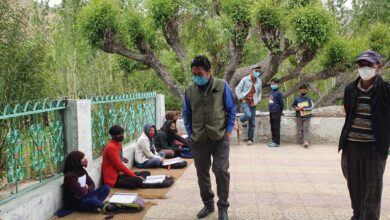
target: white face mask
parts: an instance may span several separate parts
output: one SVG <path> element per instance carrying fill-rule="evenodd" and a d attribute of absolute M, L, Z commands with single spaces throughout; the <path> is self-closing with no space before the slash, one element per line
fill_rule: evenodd
<path fill-rule="evenodd" d="M 366 67 L 362 67 L 358 69 L 358 72 L 360 76 L 363 80 L 369 80 L 375 76 L 376 74 L 376 70 L 375 68 L 364 66 Z"/>

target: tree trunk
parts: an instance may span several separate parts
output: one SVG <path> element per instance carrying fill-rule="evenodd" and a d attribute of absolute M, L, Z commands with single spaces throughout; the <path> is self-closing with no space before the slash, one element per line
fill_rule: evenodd
<path fill-rule="evenodd" d="M 163 29 L 163 33 L 166 40 L 172 49 L 176 54 L 182 66 L 182 68 L 184 72 L 188 71 L 187 60 L 187 55 L 181 44 L 181 42 L 179 34 L 179 24 L 177 20 L 173 19 L 167 23 Z"/>
<path fill-rule="evenodd" d="M 225 69 L 225 80 L 230 84 L 232 77 L 236 70 L 239 65 L 241 64 L 243 52 L 243 46 L 238 46 L 234 44 L 232 40 L 229 41 L 228 50 L 228 58 L 227 65 Z"/>

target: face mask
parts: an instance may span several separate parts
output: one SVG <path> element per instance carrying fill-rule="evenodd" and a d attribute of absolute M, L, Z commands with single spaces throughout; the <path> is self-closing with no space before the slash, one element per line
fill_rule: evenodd
<path fill-rule="evenodd" d="M 304 96 L 308 93 L 300 93 L 301 96 Z"/>
<path fill-rule="evenodd" d="M 363 80 L 368 80 L 372 78 L 376 75 L 376 70 L 375 68 L 364 66 L 366 67 L 362 67 L 358 69 L 358 72 L 360 76 Z"/>
<path fill-rule="evenodd" d="M 277 85 L 271 85 L 271 89 L 274 90 L 278 89 L 279 86 Z"/>
<path fill-rule="evenodd" d="M 261 75 L 262 74 L 258 71 L 254 71 L 253 75 L 255 78 L 259 78 Z"/>
<path fill-rule="evenodd" d="M 193 76 L 192 81 L 193 79 L 193 81 L 196 85 L 201 86 L 206 85 L 208 81 L 204 76 Z"/>
<path fill-rule="evenodd" d="M 119 142 L 123 142 L 124 138 L 124 135 L 122 134 L 118 135 L 115 136 L 115 141 Z"/>
<path fill-rule="evenodd" d="M 150 130 L 148 133 L 149 138 L 150 137 L 154 137 L 155 135 L 155 131 Z"/>

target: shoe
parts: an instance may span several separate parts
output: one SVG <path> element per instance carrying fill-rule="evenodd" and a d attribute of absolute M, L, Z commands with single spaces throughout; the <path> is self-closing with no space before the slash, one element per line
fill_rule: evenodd
<path fill-rule="evenodd" d="M 215 211 L 214 205 L 210 206 L 206 206 L 206 205 L 198 212 L 197 217 L 200 218 L 198 219 L 203 218 L 207 216 L 211 213 Z"/>
<path fill-rule="evenodd" d="M 304 149 L 305 148 L 308 148 L 309 144 L 306 140 L 305 140 L 303 144 Z"/>
<path fill-rule="evenodd" d="M 268 147 L 279 147 L 280 145 L 274 142 L 272 142 L 268 144 Z"/>
<path fill-rule="evenodd" d="M 253 145 L 253 142 L 250 140 L 247 141 L 247 146 Z"/>
<path fill-rule="evenodd" d="M 227 210 L 225 210 L 219 209 L 218 212 L 218 220 L 228 220 L 228 214 Z"/>
<path fill-rule="evenodd" d="M 359 220 L 359 216 L 354 215 L 354 216 L 351 217 L 351 220 Z"/>

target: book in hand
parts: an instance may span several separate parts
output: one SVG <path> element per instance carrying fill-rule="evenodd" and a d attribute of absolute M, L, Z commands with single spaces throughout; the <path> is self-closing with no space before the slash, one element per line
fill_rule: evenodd
<path fill-rule="evenodd" d="M 142 182 L 145 184 L 150 184 L 161 183 L 166 179 L 166 175 L 154 175 L 150 176 L 147 176 L 145 180 L 145 181 Z"/>
<path fill-rule="evenodd" d="M 122 204 L 131 204 L 137 199 L 138 195 L 139 194 L 133 193 L 116 193 L 109 199 L 109 203 Z"/>
<path fill-rule="evenodd" d="M 86 183 L 86 175 L 84 175 L 80 177 L 79 176 L 78 181 L 81 187 L 85 187 Z"/>
<path fill-rule="evenodd" d="M 162 166 L 167 166 L 178 163 L 183 162 L 183 161 L 180 157 L 176 157 L 176 158 L 169 159 L 165 159 L 163 162 Z"/>

